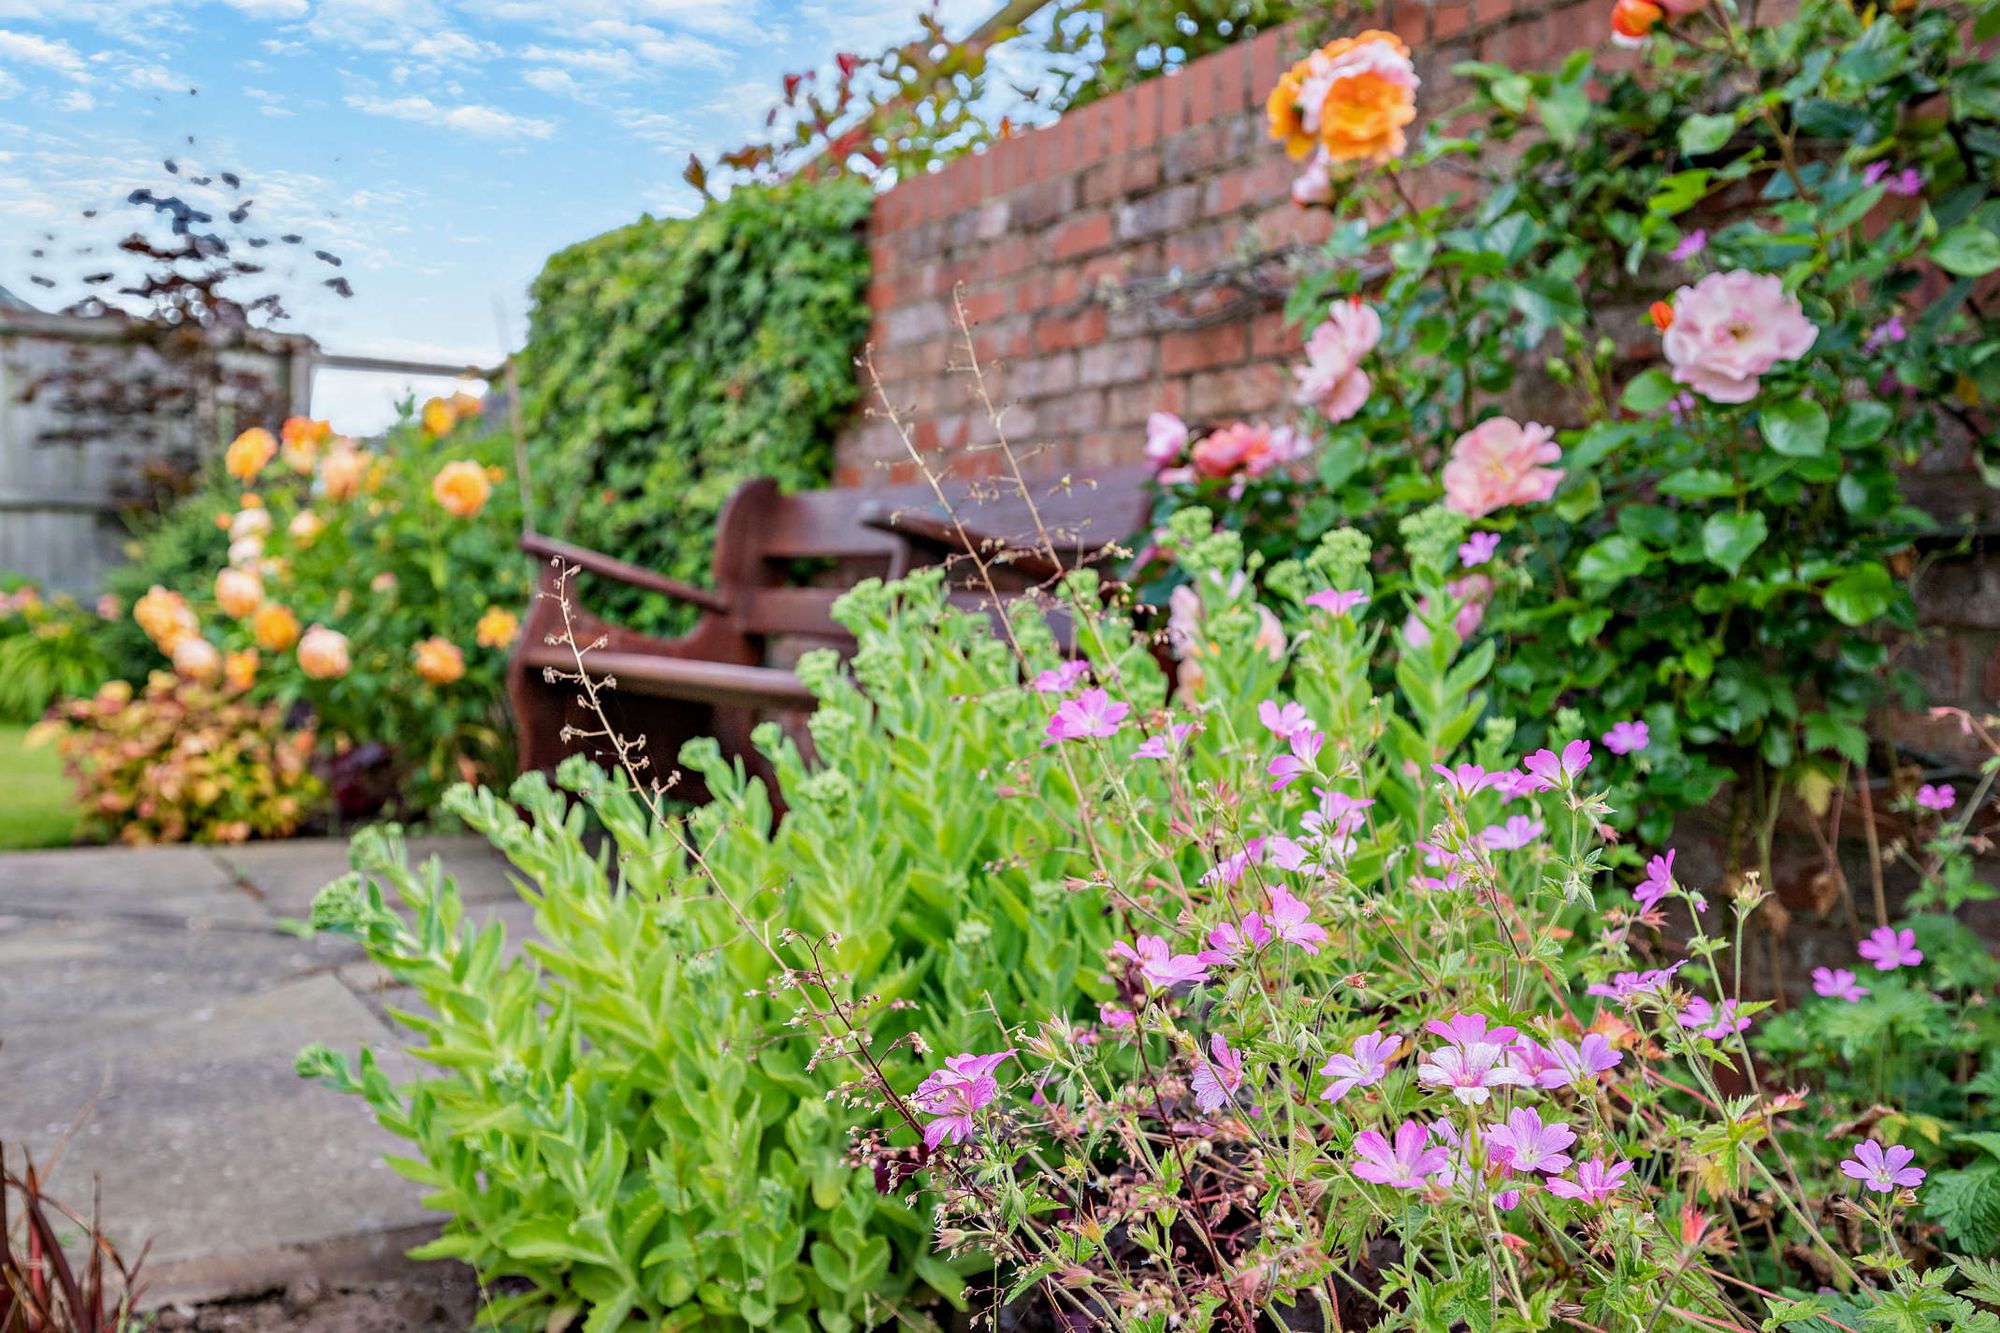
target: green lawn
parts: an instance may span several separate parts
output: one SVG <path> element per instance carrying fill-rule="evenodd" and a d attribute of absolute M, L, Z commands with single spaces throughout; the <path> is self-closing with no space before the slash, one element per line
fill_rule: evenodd
<path fill-rule="evenodd" d="M 74 822 L 71 787 L 61 771 L 61 764 L 52 747 L 29 749 L 24 746 L 26 726 L 0 724 L 0 851 L 68 845 Z"/>

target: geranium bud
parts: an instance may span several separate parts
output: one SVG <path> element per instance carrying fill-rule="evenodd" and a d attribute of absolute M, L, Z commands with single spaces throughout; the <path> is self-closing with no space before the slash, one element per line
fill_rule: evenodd
<path fill-rule="evenodd" d="M 1664 333 L 1671 327 L 1674 319 L 1674 311 L 1672 306 L 1664 300 L 1656 300 L 1649 308 L 1649 314 L 1653 323 L 1657 330 Z"/>

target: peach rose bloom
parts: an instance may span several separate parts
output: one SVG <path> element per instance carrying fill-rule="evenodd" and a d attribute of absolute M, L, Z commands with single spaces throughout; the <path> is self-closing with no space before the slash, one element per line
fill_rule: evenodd
<path fill-rule="evenodd" d="M 320 464 L 318 477 L 326 499 L 343 502 L 359 493 L 370 461 L 366 452 L 344 444 L 329 451 Z"/>
<path fill-rule="evenodd" d="M 318 680 L 334 679 L 344 676 L 351 667 L 348 642 L 345 636 L 316 623 L 299 640 L 297 657 L 301 670 L 310 678 Z"/>
<path fill-rule="evenodd" d="M 1447 508 L 1477 519 L 1505 506 L 1549 500 L 1565 475 L 1564 470 L 1541 466 L 1561 460 L 1561 450 L 1553 441 L 1553 430 L 1538 423 L 1521 424 L 1502 416 L 1481 423 L 1457 439 L 1443 473 Z"/>
<path fill-rule="evenodd" d="M 1780 361 L 1796 360 L 1813 346 L 1819 330 L 1805 317 L 1798 298 L 1786 292 L 1779 277 L 1739 270 L 1708 274 L 1696 284 L 1680 288 L 1675 295 L 1671 321 L 1663 340 L 1663 351 L 1672 368 L 1672 378 L 1715 402 L 1734 404 L 1752 401 L 1760 388 L 1760 377 Z"/>
<path fill-rule="evenodd" d="M 1249 476 L 1260 476 L 1301 456 L 1305 443 L 1288 428 L 1237 422 L 1205 437 L 1194 445 L 1191 455 L 1194 470 L 1206 478 L 1225 478 L 1241 472 Z"/>
<path fill-rule="evenodd" d="M 232 516 L 228 531 L 233 541 L 253 537 L 260 538 L 272 531 L 273 521 L 270 512 L 259 504 L 241 509 Z"/>
<path fill-rule="evenodd" d="M 302 417 L 291 417 L 284 421 L 281 428 L 281 454 L 286 466 L 299 475 L 311 474 L 321 449 L 332 436 L 330 422 Z"/>
<path fill-rule="evenodd" d="M 252 633 L 258 645 L 269 652 L 280 653 L 291 647 L 299 638 L 299 623 L 296 616 L 289 608 L 277 603 L 266 603 L 257 609 L 252 619 Z"/>
<path fill-rule="evenodd" d="M 432 397 L 423 405 L 420 415 L 421 428 L 432 437 L 440 437 L 450 432 L 457 425 L 458 413 L 452 402 L 444 398 Z"/>
<path fill-rule="evenodd" d="M 197 635 L 180 639 L 170 654 L 173 667 L 177 673 L 190 679 L 205 682 L 215 680 L 221 673 L 223 664 L 220 652 L 205 639 Z"/>
<path fill-rule="evenodd" d="M 436 475 L 432 484 L 432 493 L 439 504 L 455 517 L 466 518 L 474 516 L 482 509 L 491 492 L 491 484 L 483 468 L 472 462 L 461 460 L 445 464 Z"/>
<path fill-rule="evenodd" d="M 162 652 L 171 655 L 175 646 L 182 640 L 199 634 L 199 622 L 183 597 L 157 584 L 136 601 L 133 607 L 133 619 Z"/>
<path fill-rule="evenodd" d="M 465 671 L 463 651 L 448 640 L 435 636 L 415 644 L 413 656 L 416 671 L 427 682 L 440 686 L 448 685 L 460 679 Z"/>
<path fill-rule="evenodd" d="M 462 390 L 453 393 L 446 401 L 459 421 L 477 418 L 483 411 L 483 400 L 479 397 Z"/>
<path fill-rule="evenodd" d="M 227 653 L 223 660 L 223 674 L 226 685 L 233 691 L 239 692 L 249 689 L 256 679 L 259 663 L 259 655 L 255 649 Z"/>
<path fill-rule="evenodd" d="M 1380 317 L 1372 307 L 1358 301 L 1335 302 L 1327 319 L 1313 330 L 1307 341 L 1308 364 L 1293 371 L 1299 382 L 1296 401 L 1315 408 L 1331 423 L 1337 424 L 1354 417 L 1365 403 L 1371 387 L 1370 378 L 1358 363 L 1378 345 L 1383 332 Z"/>
<path fill-rule="evenodd" d="M 504 648 L 512 644 L 518 632 L 519 626 L 518 618 L 513 612 L 491 605 L 482 615 L 476 625 L 476 642 L 482 648 Z"/>
<path fill-rule="evenodd" d="M 239 619 L 251 615 L 263 601 L 262 580 L 252 571 L 231 567 L 217 573 L 214 588 L 216 600 L 226 614 Z"/>
<path fill-rule="evenodd" d="M 225 468 L 230 475 L 246 482 L 254 478 L 272 459 L 278 451 L 278 442 L 269 431 L 260 427 L 254 427 L 239 434 L 228 447 L 225 454 Z"/>
<path fill-rule="evenodd" d="M 1266 104 L 1271 136 L 1285 143 L 1288 154 L 1298 161 L 1322 152 L 1326 163 L 1367 162 L 1382 164 L 1401 154 L 1406 146 L 1404 128 L 1415 119 L 1414 93 L 1419 83 L 1405 43 L 1389 32 L 1370 30 L 1328 43 L 1282 76 Z"/>
<path fill-rule="evenodd" d="M 291 537 L 301 545 L 309 545 L 324 530 L 325 522 L 310 510 L 302 510 L 289 522 L 287 530 Z"/>

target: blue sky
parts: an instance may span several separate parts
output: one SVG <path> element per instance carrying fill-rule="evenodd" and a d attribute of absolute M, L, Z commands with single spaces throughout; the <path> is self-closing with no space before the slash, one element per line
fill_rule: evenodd
<path fill-rule="evenodd" d="M 550 251 L 638 216 L 687 213 L 698 200 L 679 178 L 688 154 L 739 145 L 759 129 L 785 70 L 827 65 L 836 49 L 872 52 L 914 34 L 918 0 L 0 0 L 0 219 L 0 284 L 48 309 L 77 297 L 83 268 L 60 254 L 81 237 L 110 240 L 109 229 L 80 229 L 79 211 L 96 206 L 123 224 L 138 217 L 120 202 L 134 187 L 168 185 L 159 162 L 172 156 L 187 171 L 237 171 L 267 231 L 295 230 L 342 257 L 356 296 L 343 302 L 317 286 L 327 271 L 294 250 L 286 256 L 291 323 L 333 351 L 491 364 L 521 336 L 528 283 Z M 401 385 L 380 378 L 324 375 L 314 406 L 346 431 L 378 428 Z M 943 10 L 953 32 L 969 30 L 997 0 L 947 0 Z M 59 236 L 54 262 L 29 257 L 48 230 Z M 54 290 L 29 285 L 35 272 L 61 279 Z"/>

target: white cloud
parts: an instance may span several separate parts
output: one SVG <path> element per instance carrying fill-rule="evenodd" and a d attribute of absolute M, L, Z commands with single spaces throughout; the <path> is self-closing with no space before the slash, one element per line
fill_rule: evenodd
<path fill-rule="evenodd" d="M 226 4 L 249 17 L 257 19 L 284 20 L 302 18 L 310 10 L 308 0 L 223 0 Z"/>
<path fill-rule="evenodd" d="M 350 95 L 346 100 L 348 106 L 363 113 L 442 127 L 482 137 L 507 139 L 522 138 L 547 139 L 555 132 L 553 122 L 521 116 L 495 108 L 476 104 L 442 106 L 421 95 L 390 99 Z"/>
<path fill-rule="evenodd" d="M 522 76 L 523 83 L 539 91 L 552 95 L 581 100 L 584 95 L 584 90 L 569 72 L 559 69 L 541 67 L 528 70 Z"/>
<path fill-rule="evenodd" d="M 0 99 L 6 99 L 21 91 L 22 86 L 18 80 L 4 70 L 0 68 Z"/>
<path fill-rule="evenodd" d="M 192 80 L 158 65 L 137 64 L 127 68 L 121 76 L 122 81 L 129 87 L 143 91 L 167 93 L 186 93 L 195 86 Z"/>
<path fill-rule="evenodd" d="M 61 99 L 59 106 L 64 112 L 77 113 L 92 110 L 96 104 L 94 97 L 87 91 L 81 88 L 72 90 Z"/>
<path fill-rule="evenodd" d="M 246 98 L 257 105 L 260 114 L 268 117 L 279 118 L 290 117 L 296 113 L 280 95 L 266 90 L 246 86 L 242 91 Z"/>
<path fill-rule="evenodd" d="M 529 45 L 517 53 L 522 60 L 562 66 L 591 78 L 603 81 L 622 82 L 637 76 L 638 69 L 631 52 L 612 48 L 570 48 Z"/>
<path fill-rule="evenodd" d="M 31 34 L 0 30 L 0 60 L 40 66 L 80 81 L 88 81 L 89 77 L 84 60 L 70 44 L 64 41 L 47 39 Z"/>
<path fill-rule="evenodd" d="M 691 146 L 693 137 L 692 132 L 686 123 L 669 114 L 647 111 L 628 111 L 620 115 L 620 124 L 635 137 L 663 149 L 679 150 Z"/>

